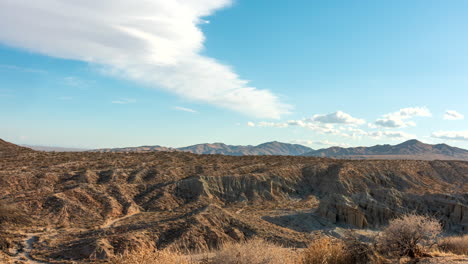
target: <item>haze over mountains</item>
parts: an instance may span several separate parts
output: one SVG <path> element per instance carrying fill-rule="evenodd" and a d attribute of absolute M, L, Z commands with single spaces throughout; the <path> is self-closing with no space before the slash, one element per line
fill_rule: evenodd
<path fill-rule="evenodd" d="M 268 155 L 305 156 L 328 157 L 348 159 L 408 159 L 431 160 L 439 159 L 442 160 L 468 160 L 468 150 L 450 146 L 446 144 L 439 144 L 433 145 L 423 143 L 417 140 L 409 140 L 400 144 L 394 145 L 385 144 L 368 147 L 355 147 L 349 148 L 333 147 L 316 150 L 297 144 L 284 143 L 275 141 L 265 143 L 255 146 L 241 146 L 227 145 L 223 143 L 204 144 L 200 144 L 179 148 L 171 148 L 160 146 L 148 146 L 104 149 L 92 150 L 99 152 L 140 152 L 163 151 L 179 151 L 190 152 L 196 154 L 217 154 L 237 156 L 250 155 Z"/>
<path fill-rule="evenodd" d="M 248 145 L 229 145 L 222 143 L 211 143 L 199 144 L 178 148 L 174 148 L 157 145 L 147 146 L 116 148 L 109 148 L 90 150 L 74 148 L 50 147 L 25 145 L 21 146 L 40 151 L 71 152 L 87 151 L 104 153 L 109 152 L 119 153 L 130 152 L 152 152 L 156 151 L 177 152 L 188 152 L 196 154 L 217 154 L 234 156 L 255 155 L 269 155 L 302 156 L 327 157 L 345 159 L 402 159 L 425 160 L 468 160 L 468 150 L 447 145 L 448 144 L 426 144 L 414 139 L 395 145 L 386 144 L 367 147 L 352 147 L 348 148 L 338 147 L 332 147 L 315 150 L 311 148 L 298 144 L 283 143 L 278 141 L 268 142 L 256 146 Z"/>
<path fill-rule="evenodd" d="M 311 148 L 297 144 L 281 143 L 282 142 L 272 141 L 255 146 L 249 145 L 245 146 L 239 145 L 227 145 L 223 143 L 201 144 L 178 148 L 172 148 L 160 146 L 146 146 L 136 147 L 118 148 L 98 149 L 92 151 L 103 152 L 139 152 L 162 151 L 171 151 L 169 152 L 177 151 L 188 152 L 196 154 L 218 154 L 235 156 L 252 155 L 282 155 L 297 156 L 314 150 Z"/>
<path fill-rule="evenodd" d="M 297 144 L 282 143 L 280 142 L 274 141 L 265 143 L 255 146 L 237 146 L 227 145 L 222 143 L 206 144 L 200 144 L 187 147 L 179 148 L 179 150 L 192 153 L 199 154 L 219 154 L 239 156 L 242 155 L 286 155 L 297 156 L 312 151 L 312 149 L 308 147 Z"/>
<path fill-rule="evenodd" d="M 354 159 L 410 159 L 433 160 L 437 159 L 444 160 L 449 160 L 453 159 L 460 160 L 468 160 L 468 150 L 450 146 L 446 144 L 440 144 L 432 145 L 423 143 L 417 140 L 408 140 L 408 141 L 395 145 L 378 145 L 370 147 L 358 147 L 348 148 L 334 147 L 308 152 L 303 155 L 307 156 L 328 157 Z"/>

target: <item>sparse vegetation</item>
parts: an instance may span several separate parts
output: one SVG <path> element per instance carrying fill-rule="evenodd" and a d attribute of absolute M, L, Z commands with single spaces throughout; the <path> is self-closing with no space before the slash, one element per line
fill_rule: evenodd
<path fill-rule="evenodd" d="M 377 242 L 381 251 L 401 257 L 406 257 L 415 258 L 423 255 L 424 250 L 434 245 L 438 236 L 439 236 L 442 230 L 442 226 L 436 219 L 426 216 L 411 214 L 407 214 L 390 221 L 388 226 L 383 231 Z"/>
<path fill-rule="evenodd" d="M 163 250 L 159 251 L 149 246 L 142 246 L 112 258 L 110 263 L 121 264 L 239 264 L 343 264 L 392 263 L 392 257 L 386 258 L 377 253 L 373 243 L 365 243 L 349 234 L 345 238 L 339 239 L 324 236 L 315 240 L 306 248 L 302 250 L 287 248 L 259 239 L 255 239 L 238 243 L 226 243 L 218 250 L 191 255 L 185 255 L 178 251 Z M 413 230 L 414 225 L 408 225 L 410 219 L 428 233 L 422 235 L 411 233 L 412 241 L 418 240 L 417 246 L 411 249 L 416 256 L 421 256 L 424 248 L 422 241 L 429 238 L 432 242 L 435 235 L 434 220 L 426 216 L 406 215 L 391 222 L 389 227 L 384 231 L 384 235 L 389 236 L 387 229 L 396 227 Z M 454 257 L 450 253 L 460 254 L 467 254 L 467 247 L 468 235 L 462 236 L 447 237 L 439 240 L 439 247 L 449 253 L 445 253 L 436 250 L 430 251 L 435 257 L 450 258 Z M 400 252 L 405 244 L 406 254 L 400 256 L 403 263 L 413 263 L 409 250 L 409 244 L 404 243 L 410 235 L 406 230 L 401 238 L 400 248 L 392 248 L 392 252 Z M 382 243 L 381 237 L 376 243 Z M 390 249 L 388 244 L 386 250 Z M 431 243 L 426 242 L 426 246 Z M 392 242 L 392 246 L 396 245 Z"/>
<path fill-rule="evenodd" d="M 376 251 L 374 237 L 370 237 L 371 241 L 367 243 L 360 240 L 357 237 L 351 230 L 343 240 L 347 252 L 348 252 L 351 263 L 355 264 L 359 264 L 374 263 L 374 264 L 381 263 L 386 263 L 385 259 Z"/>
<path fill-rule="evenodd" d="M 463 255 L 468 255 L 468 233 L 467 235 L 459 236 L 453 236 L 442 238 L 438 243 L 440 249 L 444 251 L 449 252 L 456 254 Z"/>
<path fill-rule="evenodd" d="M 213 264 L 292 264 L 296 263 L 296 254 L 290 249 L 284 248 L 269 242 L 259 239 L 254 239 L 246 242 L 236 243 L 227 243 L 219 250 L 214 252 L 214 256 L 209 259 L 208 263 Z"/>
<path fill-rule="evenodd" d="M 348 264 L 353 263 L 351 254 L 347 251 L 346 246 L 344 242 L 340 240 L 335 240 L 328 237 L 324 237 L 316 240 L 311 243 L 308 248 L 305 249 L 299 258 L 299 263 L 302 264 Z"/>
<path fill-rule="evenodd" d="M 376 251 L 373 243 L 366 243 L 361 241 L 350 232 L 342 239 L 338 239 L 327 237 L 323 237 L 312 242 L 298 257 L 297 263 L 302 264 L 364 264 L 371 263 L 375 264 L 382 263 L 387 263 L 389 262 Z"/>
<path fill-rule="evenodd" d="M 187 259 L 187 257 L 180 253 L 175 251 L 165 250 L 157 250 L 153 247 L 149 245 L 142 245 L 135 249 L 131 250 L 119 255 L 112 257 L 110 261 L 114 264 L 191 264 L 192 262 Z"/>
<path fill-rule="evenodd" d="M 0 201 L 0 229 L 8 224 L 17 225 L 26 225 L 30 223 L 30 222 L 27 216 L 22 211 L 17 208 L 2 201 L 1 203 Z"/>

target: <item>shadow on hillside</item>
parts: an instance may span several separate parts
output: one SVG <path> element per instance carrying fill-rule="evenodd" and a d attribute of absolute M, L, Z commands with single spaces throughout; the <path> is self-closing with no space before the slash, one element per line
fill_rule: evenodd
<path fill-rule="evenodd" d="M 295 231 L 302 232 L 310 232 L 327 228 L 331 227 L 332 225 L 322 218 L 311 212 L 300 212 L 292 214 L 277 216 L 263 216 L 262 219 L 271 223 L 282 227 L 291 229 Z"/>

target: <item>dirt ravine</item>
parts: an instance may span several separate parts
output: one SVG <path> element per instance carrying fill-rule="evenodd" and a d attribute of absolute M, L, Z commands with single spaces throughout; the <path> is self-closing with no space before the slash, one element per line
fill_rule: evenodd
<path fill-rule="evenodd" d="M 39 236 L 44 234 L 42 233 L 27 233 L 25 238 L 24 238 L 22 242 L 23 248 L 19 251 L 18 251 L 16 256 L 12 257 L 12 259 L 15 263 L 19 263 L 38 264 L 46 263 L 48 262 L 44 262 L 33 259 L 31 255 L 31 251 L 34 249 L 34 245 L 38 240 L 39 242 Z"/>
<path fill-rule="evenodd" d="M 125 216 L 118 218 L 112 219 L 108 219 L 102 226 L 101 224 L 101 229 L 109 228 L 114 226 L 114 224 L 130 217 L 139 213 L 140 212 L 134 212 L 132 213 L 126 214 Z"/>

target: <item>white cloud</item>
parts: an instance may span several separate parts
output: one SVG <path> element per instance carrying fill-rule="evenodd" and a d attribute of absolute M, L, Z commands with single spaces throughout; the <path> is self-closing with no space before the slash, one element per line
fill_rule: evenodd
<path fill-rule="evenodd" d="M 322 140 L 324 141 L 316 141 L 315 143 L 316 145 L 329 146 L 348 147 L 350 146 L 350 145 L 346 143 L 342 143 L 334 142 L 326 140 Z"/>
<path fill-rule="evenodd" d="M 456 111 L 452 110 L 447 110 L 444 115 L 444 119 L 447 120 L 460 120 L 464 119 L 464 115 Z"/>
<path fill-rule="evenodd" d="M 390 128 L 397 128 L 411 126 L 416 126 L 416 124 L 412 121 L 403 121 L 402 119 L 391 117 L 387 117 L 389 118 L 379 119 L 374 123 L 377 125 L 377 126 Z"/>
<path fill-rule="evenodd" d="M 314 141 L 310 140 L 292 140 L 288 143 L 294 144 L 307 145 L 313 145 L 314 143 Z"/>
<path fill-rule="evenodd" d="M 348 114 L 341 111 L 338 111 L 333 113 L 322 115 L 313 115 L 312 120 L 320 123 L 331 124 L 346 124 L 361 125 L 365 123 L 365 120 L 361 119 L 355 118 Z"/>
<path fill-rule="evenodd" d="M 289 143 L 296 144 L 312 146 L 332 146 L 345 147 L 349 147 L 350 145 L 345 143 L 331 142 L 333 141 L 324 140 L 320 141 L 306 140 L 293 140 Z"/>
<path fill-rule="evenodd" d="M 426 107 L 412 107 L 408 108 L 404 108 L 399 110 L 400 111 L 392 114 L 390 115 L 392 115 L 401 117 L 402 119 L 411 118 L 417 116 L 425 117 L 429 117 L 432 115 L 428 108 Z"/>
<path fill-rule="evenodd" d="M 399 128 L 411 126 L 417 126 L 413 121 L 405 121 L 414 117 L 430 117 L 431 113 L 428 108 L 424 107 L 410 107 L 408 108 L 403 108 L 396 112 L 387 114 L 383 116 L 383 118 L 376 120 L 375 125 L 380 127 L 391 128 Z"/>
<path fill-rule="evenodd" d="M 287 123 L 275 122 L 266 122 L 262 121 L 257 124 L 258 127 L 272 127 L 283 128 L 288 127 L 288 124 Z"/>
<path fill-rule="evenodd" d="M 30 68 L 17 66 L 15 65 L 10 65 L 0 64 L 0 69 L 4 69 L 9 70 L 19 71 L 33 73 L 38 73 L 42 74 L 47 73 L 46 71 L 37 69 Z M 1 7 L 1 3 L 0 5 Z"/>
<path fill-rule="evenodd" d="M 205 38 L 198 25 L 206 23 L 202 18 L 211 14 L 217 10 L 230 5 L 231 0 L 192 0 L 188 1 L 148 0 L 135 1 L 127 0 L 82 0 L 78 1 L 54 0 L 31 1 L 27 0 L 0 0 L 0 15 L 2 22 L 0 29 L 0 39 L 1 43 L 60 58 L 84 61 L 103 66 L 105 72 L 137 81 L 152 87 L 165 89 L 180 96 L 193 100 L 207 103 L 257 117 L 268 118 L 278 118 L 289 111 L 290 106 L 283 104 L 276 95 L 267 90 L 262 90 L 249 86 L 248 82 L 240 78 L 231 68 L 201 54 Z"/>
<path fill-rule="evenodd" d="M 468 131 L 440 131 L 432 133 L 432 137 L 441 139 L 450 140 L 468 141 Z"/>
<path fill-rule="evenodd" d="M 175 106 L 174 109 L 176 110 L 188 112 L 193 113 L 195 113 L 198 112 L 192 109 L 178 106 Z"/>
<path fill-rule="evenodd" d="M 112 101 L 113 104 L 128 104 L 135 103 L 136 101 L 135 99 L 127 98 L 123 98 L 116 100 Z"/>
<path fill-rule="evenodd" d="M 290 120 L 282 122 L 267 122 L 263 121 L 253 125 L 260 127 L 272 127 L 283 128 L 296 126 L 310 129 L 321 134 L 328 134 L 337 135 L 345 137 L 349 137 L 349 135 L 340 131 L 341 128 L 336 129 L 335 125 L 339 124 L 343 126 L 353 126 L 366 123 L 361 119 L 355 118 L 341 111 L 337 111 L 337 112 L 325 115 L 315 115 L 311 118 L 307 118 L 300 120 Z"/>
<path fill-rule="evenodd" d="M 398 139 L 411 139 L 416 138 L 416 136 L 412 134 L 407 133 L 402 131 L 376 131 L 372 132 L 368 132 L 368 134 L 367 135 L 372 138 L 379 139 L 383 138 Z"/>
<path fill-rule="evenodd" d="M 255 127 L 255 123 L 251 122 L 247 122 L 247 126 L 251 127 Z"/>

